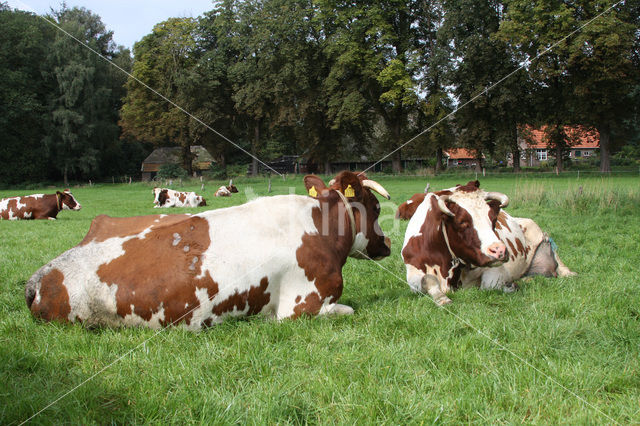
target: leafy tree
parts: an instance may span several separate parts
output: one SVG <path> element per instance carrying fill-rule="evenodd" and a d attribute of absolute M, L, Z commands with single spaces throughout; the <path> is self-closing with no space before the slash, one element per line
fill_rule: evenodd
<path fill-rule="evenodd" d="M 595 127 L 600 131 L 601 145 L 601 171 L 609 171 L 610 142 L 611 128 L 619 125 L 627 115 L 628 93 L 638 80 L 638 68 L 633 66 L 634 43 L 637 48 L 638 2 L 621 4 L 590 22 L 594 18 L 605 10 L 606 5 L 596 0 L 573 2 L 547 1 L 534 4 L 521 0 L 505 0 L 506 11 L 499 35 L 527 54 L 531 61 L 529 71 L 536 84 L 537 111 L 540 124 L 547 124 L 552 131 L 549 135 L 556 149 L 556 160 L 561 171 L 563 153 L 566 148 L 565 138 L 561 129 L 566 125 L 582 124 Z M 569 39 L 564 38 L 575 31 Z"/>
<path fill-rule="evenodd" d="M 181 146 L 181 156 L 184 168 L 190 175 L 192 172 L 192 155 L 190 149 L 193 138 L 191 131 L 190 118 L 178 105 L 188 111 L 192 109 L 188 94 L 193 92 L 194 80 L 188 77 L 188 72 L 196 63 L 197 20 L 190 18 L 172 18 L 155 26 L 152 32 L 134 45 L 135 60 L 132 72 L 133 77 L 126 82 L 127 94 L 121 110 L 121 118 L 120 123 L 124 136 L 159 145 L 175 144 Z M 167 102 L 169 98 L 173 103 Z"/>
<path fill-rule="evenodd" d="M 0 76 L 0 132 L 2 139 L 0 146 L 0 156 L 3 166 L 0 170 L 0 181 L 8 183 L 43 180 L 47 178 L 48 162 L 43 147 L 42 140 L 47 125 L 47 95 L 53 88 L 53 81 L 42 78 L 46 68 L 46 62 L 41 59 L 47 56 L 53 36 L 53 28 L 31 13 L 10 10 L 6 4 L 0 3 Z"/>

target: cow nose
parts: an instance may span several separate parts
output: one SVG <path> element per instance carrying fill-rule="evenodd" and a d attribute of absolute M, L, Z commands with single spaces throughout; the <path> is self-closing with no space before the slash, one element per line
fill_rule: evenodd
<path fill-rule="evenodd" d="M 502 259 L 505 257 L 506 251 L 506 245 L 500 242 L 497 242 L 492 244 L 487 248 L 487 250 L 490 256 L 496 259 Z"/>

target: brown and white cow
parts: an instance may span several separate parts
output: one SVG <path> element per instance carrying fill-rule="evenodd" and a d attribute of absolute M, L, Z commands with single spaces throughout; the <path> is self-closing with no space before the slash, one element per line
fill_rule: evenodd
<path fill-rule="evenodd" d="M 509 201 L 507 195 L 480 189 L 478 180 L 465 185 L 426 194 L 423 201 L 415 211 L 408 224 L 403 245 L 402 255 L 407 271 L 407 281 L 413 291 L 429 293 L 439 305 L 452 302 L 445 294 L 454 288 L 476 286 L 485 289 L 502 289 L 510 292 L 514 289 L 514 281 L 526 275 L 566 276 L 575 275 L 562 262 L 554 250 L 548 237 L 532 219 L 512 217 L 500 209 L 507 206 Z"/>
<path fill-rule="evenodd" d="M 159 188 L 153 188 L 155 208 L 184 207 L 196 207 L 207 206 L 206 201 L 203 197 L 198 195 L 194 192 L 181 192 L 165 188 Z"/>
<path fill-rule="evenodd" d="M 395 215 L 396 219 L 409 220 L 414 214 L 419 205 L 423 202 L 426 195 L 426 193 L 415 193 L 411 198 L 400 205 L 397 210 Z"/>
<path fill-rule="evenodd" d="M 62 210 L 80 210 L 82 206 L 77 201 L 68 188 L 62 192 L 58 191 L 54 194 L 37 194 L 8 198 L 0 200 L 0 219 L 10 220 L 31 219 L 44 219 L 55 220 L 58 213 Z"/>
<path fill-rule="evenodd" d="M 343 288 L 342 268 L 348 256 L 380 259 L 390 254 L 390 243 L 377 226 L 380 205 L 370 189 L 389 197 L 379 184 L 350 172 L 341 172 L 328 188 L 317 176 L 305 176 L 305 184 L 314 196 L 286 195 L 259 198 L 243 205 L 191 215 L 157 215 L 121 218 L 97 216 L 82 242 L 38 270 L 26 284 L 26 301 L 33 315 L 48 320 L 79 322 L 88 325 L 161 327 L 179 323 L 192 331 L 221 322 L 225 317 L 261 314 L 280 319 L 331 313 L 348 314 L 354 312 L 350 307 L 337 304 Z"/>
<path fill-rule="evenodd" d="M 238 188 L 234 185 L 233 184 L 231 179 L 228 186 L 221 186 L 214 194 L 215 197 L 226 197 L 231 196 L 232 193 L 238 193 Z"/>

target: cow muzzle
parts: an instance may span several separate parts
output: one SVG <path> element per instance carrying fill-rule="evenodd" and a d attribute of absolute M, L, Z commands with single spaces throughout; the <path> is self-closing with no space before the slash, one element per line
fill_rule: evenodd
<path fill-rule="evenodd" d="M 505 262 L 508 258 L 508 252 L 505 244 L 501 242 L 497 242 L 490 245 L 487 249 L 487 256 L 491 258 L 494 261 L 491 263 L 500 263 Z"/>

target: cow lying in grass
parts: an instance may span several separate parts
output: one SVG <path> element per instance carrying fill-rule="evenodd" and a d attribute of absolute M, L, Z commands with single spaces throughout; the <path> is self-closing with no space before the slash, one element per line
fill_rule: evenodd
<path fill-rule="evenodd" d="M 507 195 L 481 190 L 478 181 L 473 181 L 464 186 L 458 186 L 433 193 L 421 194 L 424 198 L 411 217 L 405 234 L 402 255 L 407 271 L 407 281 L 413 291 L 429 293 L 439 305 L 452 302 L 446 295 L 450 290 L 460 287 L 478 286 L 484 289 L 500 289 L 511 291 L 515 288 L 514 281 L 528 275 L 561 276 L 575 275 L 562 262 L 555 251 L 549 238 L 532 219 L 512 217 L 500 209 L 507 206 L 509 201 Z"/>
<path fill-rule="evenodd" d="M 0 219 L 10 220 L 31 219 L 44 219 L 55 220 L 58 213 L 62 210 L 80 210 L 81 206 L 71 193 L 69 189 L 66 189 L 62 192 L 58 191 L 54 194 L 36 194 L 25 196 L 7 198 L 0 200 Z"/>
<path fill-rule="evenodd" d="M 222 186 L 215 192 L 214 196 L 217 197 L 227 197 L 231 196 L 232 193 L 238 193 L 238 188 L 234 185 L 233 184 L 231 179 L 228 186 Z"/>
<path fill-rule="evenodd" d="M 76 321 L 89 325 L 161 327 L 180 323 L 192 331 L 221 322 L 225 317 L 251 315 L 261 313 L 278 319 L 331 313 L 348 314 L 353 312 L 352 308 L 337 303 L 343 288 L 342 268 L 348 257 L 379 259 L 390 255 L 390 241 L 382 233 L 377 224 L 380 206 L 372 190 L 388 198 L 386 191 L 377 183 L 350 172 L 342 172 L 326 187 L 319 177 L 305 176 L 305 184 L 312 196 L 286 195 L 259 198 L 243 205 L 191 215 L 158 215 L 118 218 L 102 215 L 95 218 L 87 234 L 79 245 L 65 252 L 37 271 L 26 284 L 26 301 L 33 315 L 47 320 Z"/>
<path fill-rule="evenodd" d="M 180 192 L 165 188 L 157 188 L 153 188 L 155 208 L 184 207 L 196 207 L 207 206 L 206 201 L 203 197 L 198 195 L 194 192 Z"/>

